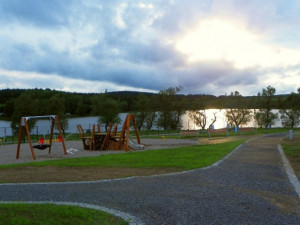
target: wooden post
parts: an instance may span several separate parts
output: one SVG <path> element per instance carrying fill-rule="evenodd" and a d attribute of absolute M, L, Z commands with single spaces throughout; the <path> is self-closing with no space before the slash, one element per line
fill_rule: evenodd
<path fill-rule="evenodd" d="M 132 116 L 132 119 L 135 130 L 137 140 L 138 144 L 141 144 L 140 141 L 139 133 L 136 125 L 136 121 L 135 116 Z"/>
<path fill-rule="evenodd" d="M 22 122 L 22 118 L 19 126 L 19 130 L 18 143 L 17 148 L 16 159 L 19 159 L 20 147 L 22 136 L 23 131 Z"/>
<path fill-rule="evenodd" d="M 32 144 L 31 138 L 30 137 L 30 133 L 27 120 L 28 119 L 24 118 L 24 122 L 26 133 L 30 148 L 32 155 L 33 160 L 36 160 L 36 158 Z"/>
<path fill-rule="evenodd" d="M 55 122 L 52 118 L 50 118 L 51 120 L 51 127 L 49 141 L 49 155 L 51 153 L 52 141 L 53 137 L 53 133 Z"/>
<path fill-rule="evenodd" d="M 55 118 L 57 126 L 59 133 L 62 138 L 62 143 L 64 154 L 67 155 L 67 154 L 66 148 L 63 136 L 63 134 L 60 124 L 58 117 L 59 116 L 55 116 Z"/>
<path fill-rule="evenodd" d="M 130 114 L 126 123 L 126 130 L 125 143 L 124 142 L 125 149 L 123 150 L 128 151 L 129 149 L 129 144 L 130 128 L 130 124 L 131 116 Z"/>
<path fill-rule="evenodd" d="M 117 131 L 118 123 L 116 123 L 114 128 L 112 132 L 112 135 L 115 136 L 117 135 Z"/>
<path fill-rule="evenodd" d="M 101 133 L 101 128 L 100 124 L 97 124 L 97 133 Z"/>
<path fill-rule="evenodd" d="M 93 123 L 92 129 L 90 143 L 90 149 L 88 150 L 92 151 L 90 150 L 95 150 L 95 142 L 94 144 L 95 140 L 94 142 L 95 138 L 95 126 Z"/>

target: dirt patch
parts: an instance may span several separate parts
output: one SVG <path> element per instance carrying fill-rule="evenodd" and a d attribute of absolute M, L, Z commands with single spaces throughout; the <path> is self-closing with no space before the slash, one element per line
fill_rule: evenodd
<path fill-rule="evenodd" d="M 221 137 L 207 138 L 199 138 L 199 144 L 205 145 L 208 144 L 215 144 L 224 143 L 228 142 L 235 141 L 243 139 L 246 139 L 258 137 L 260 135 L 250 135 L 252 136 L 246 135 L 239 135 L 241 136 L 237 136 Z"/>
<path fill-rule="evenodd" d="M 274 193 L 272 192 L 255 190 L 243 189 L 238 189 L 246 193 L 251 194 L 258 196 L 259 196 L 270 202 L 270 203 L 276 207 L 281 211 L 288 214 L 295 214 L 298 216 L 300 216 L 300 211 L 298 205 L 298 201 L 292 196 L 282 195 L 278 193 Z"/>
<path fill-rule="evenodd" d="M 20 167 L 7 169 L 0 169 L 0 183 L 20 183 L 43 182 L 62 182 L 83 181 L 87 181 L 107 179 L 120 178 L 135 176 L 146 176 L 150 175 L 171 173 L 181 171 L 177 168 L 119 168 L 97 167 L 67 167 L 45 166 L 41 167 L 25 166 Z"/>

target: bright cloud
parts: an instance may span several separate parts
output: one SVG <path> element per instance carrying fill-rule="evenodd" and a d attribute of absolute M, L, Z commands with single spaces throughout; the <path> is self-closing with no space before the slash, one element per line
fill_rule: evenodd
<path fill-rule="evenodd" d="M 194 62 L 206 60 L 224 60 L 233 63 L 234 67 L 238 69 L 244 69 L 254 67 L 272 67 L 296 65 L 300 63 L 300 50 L 287 49 L 279 46 L 263 42 L 264 38 L 262 35 L 256 34 L 249 31 L 243 25 L 228 21 L 217 19 L 208 19 L 210 20 L 201 21 L 199 25 L 187 34 L 181 39 L 177 41 L 176 45 L 177 49 L 187 55 L 190 62 Z"/>

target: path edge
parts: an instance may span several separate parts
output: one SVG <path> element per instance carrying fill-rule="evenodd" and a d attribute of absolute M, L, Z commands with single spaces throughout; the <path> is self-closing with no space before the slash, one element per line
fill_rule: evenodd
<path fill-rule="evenodd" d="M 278 145 L 278 150 L 280 154 L 283 164 L 283 166 L 290 182 L 294 188 L 299 198 L 300 198 L 300 183 L 293 169 L 290 164 L 289 160 L 287 158 L 281 145 L 279 143 Z"/>

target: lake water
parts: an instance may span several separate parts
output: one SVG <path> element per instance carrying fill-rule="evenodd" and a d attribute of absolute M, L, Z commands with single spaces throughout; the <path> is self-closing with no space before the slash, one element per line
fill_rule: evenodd
<path fill-rule="evenodd" d="M 81 124 L 84 129 L 91 129 L 92 125 L 98 123 L 98 117 L 79 117 L 77 118 L 72 118 L 68 119 L 69 123 L 69 128 L 65 131 L 68 133 L 77 133 L 77 124 Z M 225 116 L 226 109 L 217 109 L 206 109 L 207 121 L 207 127 L 211 122 L 215 112 L 217 119 L 214 125 L 215 129 L 223 128 L 227 127 L 227 120 Z M 50 120 L 41 120 L 36 122 L 36 126 L 32 132 L 36 134 L 36 133 L 43 134 L 50 134 Z M 187 111 L 182 117 L 183 129 L 191 129 L 189 130 L 201 129 L 195 125 L 193 120 L 189 117 Z M 12 131 L 10 127 L 10 122 L 6 121 L 0 120 L 0 137 L 10 136 L 12 135 Z M 254 120 L 253 120 L 248 123 L 245 127 L 255 127 L 257 126 Z M 120 113 L 120 117 L 122 121 L 121 124 L 122 124 L 126 117 L 127 113 Z M 273 127 L 282 127 L 281 122 L 279 119 Z M 278 110 L 273 110 L 273 112 L 278 112 Z M 119 129 L 122 129 L 121 125 L 119 125 Z M 102 131 L 105 127 L 101 127 Z"/>

